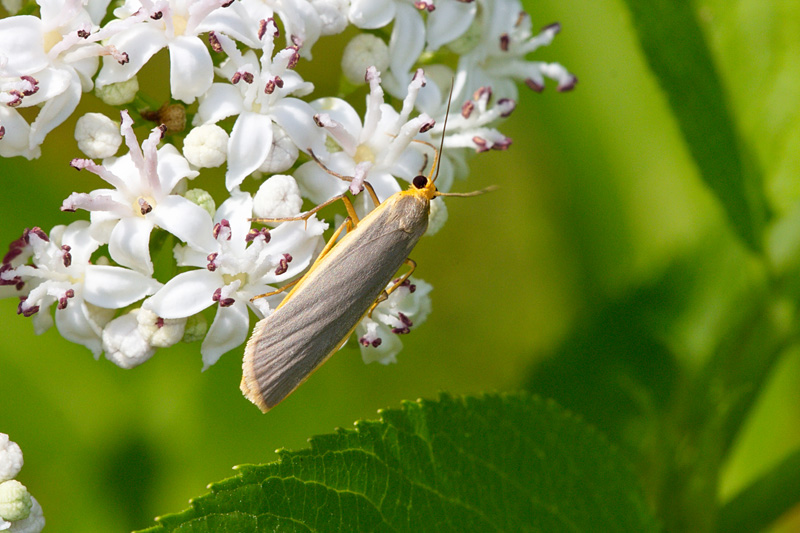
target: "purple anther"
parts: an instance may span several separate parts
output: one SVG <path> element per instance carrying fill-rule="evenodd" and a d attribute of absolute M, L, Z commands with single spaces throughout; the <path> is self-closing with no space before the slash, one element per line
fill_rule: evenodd
<path fill-rule="evenodd" d="M 23 309 L 23 304 L 28 297 L 22 296 L 20 298 L 20 302 L 18 306 L 17 314 L 21 314 L 26 317 L 30 317 L 39 311 L 39 306 L 32 306 L 26 309 Z"/>
<path fill-rule="evenodd" d="M 492 94 L 492 90 L 490 86 L 481 86 L 474 92 L 473 97 L 475 101 L 479 101 L 484 98 L 486 102 L 490 102 Z"/>
<path fill-rule="evenodd" d="M 216 259 L 218 255 L 217 251 L 208 255 L 207 258 L 208 263 L 206 269 L 212 272 L 216 270 L 217 266 L 215 262 Z"/>
<path fill-rule="evenodd" d="M 492 150 L 503 151 L 508 149 L 512 143 L 512 139 L 506 136 L 503 140 L 494 142 L 491 148 Z"/>
<path fill-rule="evenodd" d="M 510 40 L 508 33 L 502 33 L 499 39 L 500 43 L 500 49 L 505 52 L 507 52 L 509 48 Z"/>
<path fill-rule="evenodd" d="M 551 31 L 554 33 L 560 33 L 561 29 L 561 24 L 558 22 L 554 22 L 542 28 L 541 32 Z"/>
<path fill-rule="evenodd" d="M 17 107 L 22 103 L 23 99 L 23 95 L 20 91 L 16 90 L 12 90 L 7 93 L 16 97 L 12 100 L 5 104 L 9 107 Z"/>
<path fill-rule="evenodd" d="M 375 349 L 376 348 L 382 344 L 382 339 L 378 337 L 372 341 L 372 345 Z"/>
<path fill-rule="evenodd" d="M 398 312 L 398 317 L 405 327 L 410 328 L 413 324 L 411 320 L 404 313 L 400 312 Z"/>
<path fill-rule="evenodd" d="M 158 128 L 160 132 L 160 139 L 163 139 L 165 136 L 168 128 L 167 127 L 165 124 L 160 124 L 158 127 Z"/>
<path fill-rule="evenodd" d="M 299 50 L 299 45 L 294 45 L 287 48 L 287 50 L 293 50 L 293 53 L 289 59 L 287 66 L 288 69 L 294 69 L 299 61 L 300 57 Z"/>
<path fill-rule="evenodd" d="M 150 18 L 153 20 L 160 20 L 163 16 L 163 12 L 161 11 L 157 11 L 151 15 Z"/>
<path fill-rule="evenodd" d="M 273 94 L 274 91 L 276 87 L 276 83 L 274 79 L 269 81 L 268 81 L 265 86 L 264 93 L 267 94 Z"/>
<path fill-rule="evenodd" d="M 572 75 L 569 80 L 562 84 L 557 87 L 557 92 L 567 92 L 572 90 L 578 82 L 578 78 L 576 76 Z"/>
<path fill-rule="evenodd" d="M 227 228 L 228 230 L 226 240 L 231 240 L 230 224 L 227 219 L 222 219 L 219 223 L 215 224 L 212 235 L 215 239 L 218 238 L 223 228 Z"/>
<path fill-rule="evenodd" d="M 81 38 L 84 39 L 88 38 L 90 36 L 90 32 L 84 29 L 81 29 L 77 31 L 77 35 Z"/>
<path fill-rule="evenodd" d="M 252 228 L 248 233 L 245 238 L 245 242 L 251 242 L 260 236 L 264 236 L 264 242 L 267 243 L 271 240 L 271 234 L 267 228 L 262 228 L 258 229 Z"/>
<path fill-rule="evenodd" d="M 392 328 L 391 332 L 395 334 L 401 335 L 402 334 L 406 334 L 410 333 L 410 328 L 408 327 L 405 327 L 401 328 Z"/>
<path fill-rule="evenodd" d="M 138 200 L 138 204 L 140 209 L 140 214 L 145 215 L 149 213 L 153 210 L 153 207 L 143 198 L 139 198 Z"/>
<path fill-rule="evenodd" d="M 475 136 L 471 139 L 476 146 L 476 152 L 481 153 L 489 150 L 488 144 L 486 140 L 479 136 Z"/>
<path fill-rule="evenodd" d="M 62 257 L 62 261 L 65 267 L 69 267 L 71 264 L 72 258 L 70 253 L 71 247 L 68 245 L 63 245 L 62 244 L 61 249 L 63 252 Z"/>
<path fill-rule="evenodd" d="M 221 53 L 223 50 L 222 46 L 219 40 L 214 31 L 210 31 L 208 35 L 208 39 L 210 47 L 214 52 Z"/>
<path fill-rule="evenodd" d="M 161 328 L 164 326 L 165 322 L 164 318 L 160 317 L 158 317 L 155 322 L 156 327 L 160 329 Z"/>
<path fill-rule="evenodd" d="M 5 130 L 4 126 L 0 125 L 0 140 L 2 140 L 5 135 L 6 130 Z"/>
<path fill-rule="evenodd" d="M 226 8 L 233 4 L 234 0 L 229 0 L 221 4 L 222 9 L 223 8 Z"/>
<path fill-rule="evenodd" d="M 285 273 L 288 269 L 288 265 L 293 259 L 291 255 L 287 253 L 284 253 L 282 258 L 280 259 L 279 264 L 275 271 L 275 275 L 281 275 Z"/>
<path fill-rule="evenodd" d="M 517 104 L 515 100 L 508 98 L 501 98 L 497 103 L 498 106 L 504 109 L 501 113 L 502 118 L 508 117 L 515 109 Z"/>
<path fill-rule="evenodd" d="M 473 111 L 475 106 L 473 100 L 469 100 L 464 102 L 461 109 L 461 114 L 465 119 L 469 118 Z"/>
<path fill-rule="evenodd" d="M 34 234 L 45 242 L 49 242 L 49 238 L 45 232 L 39 227 L 35 227 L 26 231 L 23 234 L 27 242 L 29 242 L 29 238 L 30 232 Z"/>
<path fill-rule="evenodd" d="M 539 83 L 535 81 L 531 78 L 527 78 L 526 80 L 525 78 L 525 83 L 528 87 L 536 92 L 542 92 L 544 89 L 544 85 Z"/>
<path fill-rule="evenodd" d="M 129 55 L 125 52 L 119 52 L 118 54 L 114 56 L 120 65 L 124 65 L 130 62 Z"/>
<path fill-rule="evenodd" d="M 367 347 L 371 345 L 371 343 L 366 337 L 363 337 L 359 338 L 359 343 L 363 346 Z"/>
<path fill-rule="evenodd" d="M 69 288 L 59 300 L 58 299 L 57 309 L 62 310 L 66 308 L 70 298 L 74 297 L 74 290 Z"/>
<path fill-rule="evenodd" d="M 430 130 L 434 127 L 435 123 L 435 120 L 431 118 L 431 119 L 423 123 L 419 130 L 420 133 L 424 133 Z"/>

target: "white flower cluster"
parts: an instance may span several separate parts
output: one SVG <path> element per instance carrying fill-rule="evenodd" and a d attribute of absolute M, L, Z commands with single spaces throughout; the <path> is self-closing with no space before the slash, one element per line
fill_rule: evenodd
<path fill-rule="evenodd" d="M 11 244 L 0 268 L 0 297 L 19 297 L 18 313 L 32 318 L 37 334 L 55 324 L 60 334 L 127 369 L 148 360 L 157 350 L 183 340 L 200 340 L 204 368 L 246 341 L 251 314 L 263 318 L 278 305 L 284 294 L 256 299 L 300 276 L 322 250 L 327 223 L 313 216 L 306 221 L 283 222 L 271 229 L 252 227 L 251 217 L 286 218 L 300 214 L 304 198 L 319 204 L 349 189 L 356 196 L 368 180 L 382 200 L 430 169 L 433 144 L 444 143 L 437 188 L 447 192 L 456 176 L 465 175 L 468 154 L 507 149 L 512 142 L 496 128 L 499 121 L 514 111 L 518 82 L 540 92 L 549 77 L 561 92 L 571 89 L 578 80 L 559 64 L 529 60 L 530 53 L 551 42 L 560 29 L 555 23 L 537 33 L 517 0 L 127 0 L 109 13 L 109 0 L 39 0 L 24 7 L 29 14 L 0 19 L 0 156 L 39 157 L 45 136 L 72 115 L 84 93 L 93 89 L 106 108 L 79 118 L 74 135 L 87 159 L 72 159 L 72 167 L 95 174 L 108 185 L 86 193 L 74 193 L 63 201 L 62 211 L 88 210 L 90 218 L 50 229 L 30 228 Z M 365 361 L 393 362 L 400 348 L 399 337 L 424 320 L 430 309 L 429 284 L 410 279 L 362 321 L 355 332 Z M 340 97 L 314 95 L 314 86 L 295 69 L 311 63 L 314 44 L 350 27 L 360 31 L 344 48 L 340 73 Z M 163 48 L 168 50 L 170 101 L 160 107 L 139 89 L 137 74 Z M 218 206 L 208 192 L 187 185 L 206 168 L 224 166 L 228 197 Z M 440 227 L 448 214 L 440 197 L 432 205 L 429 234 Z M 132 129 L 149 121 L 157 124 L 141 144 Z M 351 101 L 366 90 L 366 109 L 362 117 Z M 361 216 L 373 206 L 363 193 L 355 204 Z M 173 246 L 173 257 L 150 252 Z M 450 89 L 453 107 L 444 131 Z M 20 2 L 3 2 L 8 10 Z M 333 175 L 351 176 L 349 183 Z"/>
<path fill-rule="evenodd" d="M 22 483 L 14 479 L 20 471 L 23 465 L 23 456 L 19 445 L 9 439 L 8 435 L 0 432 L 0 530 L 12 533 L 39 533 L 45 527 L 45 520 L 41 506 Z"/>

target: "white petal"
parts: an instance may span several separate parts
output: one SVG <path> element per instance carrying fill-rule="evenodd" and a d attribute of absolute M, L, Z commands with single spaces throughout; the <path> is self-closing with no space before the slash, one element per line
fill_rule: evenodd
<path fill-rule="evenodd" d="M 356 110 L 348 103 L 340 98 L 332 97 L 324 97 L 314 101 L 310 104 L 316 112 L 326 113 L 334 120 L 342 125 L 355 139 L 359 139 L 362 128 L 362 123 L 361 118 Z"/>
<path fill-rule="evenodd" d="M 143 303 L 143 307 L 152 311 L 164 318 L 184 318 L 195 314 L 215 303 L 212 299 L 214 291 L 224 285 L 221 275 L 204 269 L 198 269 L 179 274 L 168 282 L 154 295 Z"/>
<path fill-rule="evenodd" d="M 179 181 L 184 178 L 191 179 L 195 178 L 200 172 L 192 170 L 187 161 L 172 144 L 166 144 L 158 150 L 158 162 L 157 171 L 162 188 L 162 193 L 165 194 L 171 193 Z"/>
<path fill-rule="evenodd" d="M 234 125 L 228 144 L 228 169 L 226 175 L 226 186 L 229 191 L 240 185 L 246 176 L 258 169 L 267 157 L 272 141 L 272 120 L 269 116 L 250 112 L 240 114 Z"/>
<path fill-rule="evenodd" d="M 465 3 L 452 0 L 443 2 L 437 2 L 435 10 L 427 15 L 427 39 L 429 51 L 434 51 L 444 44 L 448 43 L 456 39 L 466 32 L 474 20 L 477 9 L 477 2 Z"/>
<path fill-rule="evenodd" d="M 77 106 L 81 97 L 81 85 L 76 75 L 71 83 L 63 92 L 47 101 L 42 108 L 31 126 L 30 141 L 30 147 L 33 148 L 40 145 L 48 133 L 63 122 L 70 116 Z"/>
<path fill-rule="evenodd" d="M 83 296 L 86 301 L 100 307 L 114 309 L 125 307 L 154 293 L 161 287 L 161 283 L 142 273 L 132 270 L 120 267 L 105 265 L 88 265 L 85 269 L 85 275 Z"/>
<path fill-rule="evenodd" d="M 330 175 L 324 170 L 313 160 L 302 165 L 295 171 L 294 175 L 297 181 L 303 196 L 308 198 L 317 204 L 321 204 L 336 195 L 341 194 L 348 189 L 348 182 L 341 180 Z M 353 162 L 342 151 L 331 155 L 326 161 L 326 165 L 333 170 L 341 173 L 342 171 L 336 168 L 336 164 L 337 160 L 348 161 Z"/>
<path fill-rule="evenodd" d="M 223 354 L 235 348 L 245 342 L 249 326 L 249 316 L 246 301 L 237 300 L 234 304 L 228 307 L 219 307 L 214 320 L 201 346 L 201 352 L 204 365 L 203 370 L 216 363 Z"/>
<path fill-rule="evenodd" d="M 275 251 L 279 254 L 289 252 L 292 256 L 292 260 L 288 265 L 288 269 L 284 274 L 277 276 L 276 281 L 282 281 L 298 274 L 310 265 L 311 261 L 315 254 L 322 246 L 321 234 L 329 225 L 313 217 L 306 221 L 298 221 L 284 222 L 272 231 L 269 246 L 270 251 Z"/>
<path fill-rule="evenodd" d="M 181 36 L 170 42 L 169 46 L 170 60 L 170 84 L 173 97 L 188 103 L 192 103 L 196 97 L 206 92 L 211 86 L 213 79 L 213 64 L 206 45 L 197 37 Z"/>
<path fill-rule="evenodd" d="M 152 222 L 195 248 L 210 252 L 216 248 L 216 243 L 212 235 L 213 225 L 209 213 L 203 208 L 183 197 L 175 195 L 170 195 L 163 199 L 148 216 Z"/>
<path fill-rule="evenodd" d="M 3 18 L 0 22 L 0 40 L 3 44 L 2 53 L 8 61 L 4 69 L 10 77 L 33 73 L 49 66 L 49 60 L 44 52 L 42 42 L 44 30 L 40 18 L 28 15 Z"/>
<path fill-rule="evenodd" d="M 97 359 L 102 352 L 101 335 L 101 330 L 89 317 L 89 313 L 85 303 L 79 300 L 70 300 L 64 309 L 56 310 L 55 317 L 56 326 L 61 336 L 72 342 L 83 345 L 91 351 Z"/>
<path fill-rule="evenodd" d="M 109 252 L 113 260 L 119 264 L 139 271 L 148 275 L 152 275 L 153 267 L 149 251 L 149 245 L 150 235 L 154 224 L 145 218 L 133 217 L 120 219 L 112 231 L 109 241 Z"/>
<path fill-rule="evenodd" d="M 242 112 L 243 108 L 241 93 L 238 88 L 228 83 L 213 83 L 205 95 L 201 99 L 198 109 L 198 115 L 204 123 L 215 123 L 229 116 L 236 115 Z"/>
<path fill-rule="evenodd" d="M 325 132 L 315 124 L 313 117 L 316 111 L 307 103 L 295 98 L 284 98 L 273 107 L 272 113 L 275 122 L 283 128 L 298 148 L 304 151 L 311 149 L 317 154 L 325 153 Z"/>
<path fill-rule="evenodd" d="M 259 42 L 254 30 L 257 27 L 248 16 L 247 12 L 240 2 L 234 2 L 227 7 L 222 9 L 217 9 L 210 13 L 197 27 L 196 33 L 204 33 L 213 30 L 224 34 L 253 48 L 259 48 Z"/>
<path fill-rule="evenodd" d="M 349 12 L 349 17 L 352 23 L 356 26 L 363 29 L 374 29 L 382 27 L 390 23 L 395 15 L 395 11 L 396 3 L 391 0 L 352 0 Z"/>
<path fill-rule="evenodd" d="M 391 61 L 391 69 L 399 79 L 403 74 L 408 72 L 421 55 L 425 42 L 425 30 L 424 23 L 420 14 L 411 4 L 397 4 L 397 11 L 389 45 Z"/>
<path fill-rule="evenodd" d="M 96 80 L 97 87 L 102 87 L 109 84 L 125 81 L 133 77 L 152 56 L 168 43 L 162 31 L 148 24 L 139 24 L 112 37 L 109 42 L 120 51 L 128 54 L 129 62 L 123 65 L 108 55 L 103 58 L 103 66 Z"/>
<path fill-rule="evenodd" d="M 0 142 L 0 156 L 5 157 L 23 156 L 30 160 L 39 157 L 40 153 L 40 146 L 35 146 L 32 150 L 29 146 L 29 141 L 30 127 L 22 115 L 14 109 L 4 106 L 0 106 L 0 123 L 5 129 L 5 135 Z"/>

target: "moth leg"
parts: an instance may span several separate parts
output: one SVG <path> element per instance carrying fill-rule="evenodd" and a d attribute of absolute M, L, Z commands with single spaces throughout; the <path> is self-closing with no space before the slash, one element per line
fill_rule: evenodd
<path fill-rule="evenodd" d="M 286 290 L 295 285 L 299 282 L 301 278 L 289 283 L 275 290 L 271 291 L 267 293 L 257 295 L 250 298 L 251 303 L 252 302 L 257 299 L 275 295 L 285 291 Z"/>
<path fill-rule="evenodd" d="M 382 291 L 381 293 L 369 309 L 367 316 L 371 318 L 373 310 L 382 302 L 388 299 L 389 295 L 405 283 L 415 270 L 417 265 L 415 261 L 409 258 L 406 258 L 403 263 L 409 266 L 409 270 L 394 282 L 391 287 Z"/>
<path fill-rule="evenodd" d="M 345 176 L 330 169 L 320 160 L 317 157 L 313 152 L 313 150 L 309 149 L 309 153 L 314 161 L 327 173 L 337 178 L 347 182 L 352 182 L 354 178 L 350 176 Z M 370 183 L 364 180 L 363 185 L 367 190 L 376 208 L 381 203 L 374 189 Z"/>

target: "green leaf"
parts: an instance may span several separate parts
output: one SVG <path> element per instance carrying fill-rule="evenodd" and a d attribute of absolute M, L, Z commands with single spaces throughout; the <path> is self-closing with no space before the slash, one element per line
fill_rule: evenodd
<path fill-rule="evenodd" d="M 311 448 L 300 452 L 279 451 L 280 461 L 271 464 L 241 466 L 237 476 L 212 485 L 212 493 L 193 500 L 190 510 L 160 518 L 150 532 L 241 532 L 283 530 L 302 531 L 590 531 L 654 531 L 658 530 L 629 467 L 599 432 L 554 403 L 522 393 L 459 398 L 444 395 L 437 401 L 405 402 L 402 408 L 382 411 L 380 421 L 356 422 L 356 428 L 310 439 Z"/>
<path fill-rule="evenodd" d="M 694 13 L 692 3 L 687 0 L 626 0 L 632 16 L 645 56 L 665 93 L 691 153 L 699 168 L 702 178 L 720 200 L 735 230 L 752 249 L 761 250 L 762 233 L 768 216 L 768 209 L 762 186 L 760 171 L 741 143 L 730 114 L 726 95 Z"/>

